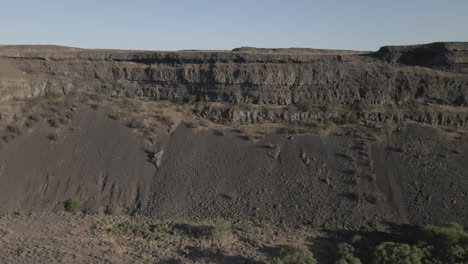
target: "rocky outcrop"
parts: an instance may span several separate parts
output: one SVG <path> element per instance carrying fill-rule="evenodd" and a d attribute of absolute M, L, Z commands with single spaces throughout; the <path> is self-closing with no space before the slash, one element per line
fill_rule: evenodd
<path fill-rule="evenodd" d="M 346 111 L 342 110 L 320 111 L 304 111 L 290 110 L 283 108 L 274 108 L 242 109 L 234 107 L 214 106 L 208 105 L 197 108 L 194 113 L 199 116 L 205 118 L 217 123 L 235 125 L 262 123 L 299 123 L 316 122 L 320 123 L 327 122 L 331 122 L 341 124 L 353 123 L 357 121 L 361 121 L 365 123 L 382 123 L 387 120 L 391 120 L 399 123 L 408 120 L 426 124 L 454 127 L 466 127 L 468 124 L 468 112 L 463 109 L 456 109 L 446 110 L 425 108 L 427 109 L 391 109 L 369 110 L 356 110 Z"/>
<path fill-rule="evenodd" d="M 459 72 L 464 73 L 468 73 L 468 43 L 464 42 L 437 42 L 439 43 L 434 43 L 422 45 L 402 46 L 388 46 L 382 47 L 379 51 L 375 53 L 376 57 L 381 58 L 389 62 L 428 67 L 441 70 Z"/>
<path fill-rule="evenodd" d="M 417 101 L 453 105 L 466 105 L 468 96 L 468 75 L 462 72 L 465 50 L 457 51 L 452 47 L 449 60 L 457 62 L 450 67 L 439 68 L 438 59 L 439 55 L 445 58 L 446 53 L 439 54 L 439 48 L 433 51 L 435 59 L 428 59 L 431 63 L 421 62 L 420 56 L 410 56 L 404 54 L 413 54 L 411 48 L 400 49 L 385 47 L 375 54 L 349 51 L 330 51 L 307 49 L 261 49 L 243 48 L 232 51 L 196 51 L 162 52 L 106 50 L 87 50 L 49 46 L 41 47 L 17 46 L 1 46 L 0 51 L 0 99 L 4 99 L 35 96 L 54 93 L 63 94 L 82 92 L 101 93 L 116 95 L 144 96 L 158 99 L 197 96 L 198 101 L 219 102 L 239 102 L 259 104 L 279 104 L 283 105 L 308 102 L 339 104 L 352 104 L 357 102 L 369 104 L 394 104 L 412 101 Z M 444 44 L 449 47 L 453 44 Z M 421 65 L 417 67 L 408 65 Z"/>

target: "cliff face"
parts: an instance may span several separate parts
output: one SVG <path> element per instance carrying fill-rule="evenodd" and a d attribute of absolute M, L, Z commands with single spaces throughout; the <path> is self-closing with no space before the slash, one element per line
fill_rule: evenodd
<path fill-rule="evenodd" d="M 362 103 L 367 104 L 396 104 L 415 101 L 453 105 L 465 105 L 468 97 L 468 80 L 465 57 L 467 50 L 467 43 L 445 43 L 422 46 L 385 47 L 376 53 L 303 49 L 266 49 L 242 48 L 231 51 L 190 51 L 166 52 L 103 50 L 87 50 L 49 46 L 0 46 L 0 99 L 5 99 L 35 96 L 56 93 L 93 92 L 123 95 L 153 97 L 158 99 L 196 96 L 199 101 L 226 102 L 239 102 L 265 104 L 319 103 L 344 104 Z M 421 56 L 427 49 L 431 56 Z"/>
<path fill-rule="evenodd" d="M 408 65 L 429 67 L 442 70 L 464 73 L 468 73 L 468 43 L 460 42 L 441 42 L 424 45 L 400 46 L 386 46 L 381 48 L 375 55 L 389 62 L 395 62 Z"/>
<path fill-rule="evenodd" d="M 312 111 L 289 110 L 281 108 L 272 109 L 264 108 L 240 109 L 236 107 L 229 107 L 208 105 L 204 105 L 194 110 L 194 113 L 201 117 L 206 118 L 216 123 L 239 125 L 261 123 L 311 123 L 332 122 L 338 124 L 342 124 L 351 123 L 359 120 L 367 124 L 374 123 L 382 123 L 389 119 L 399 123 L 409 120 L 421 123 L 433 125 L 457 127 L 466 127 L 468 124 L 468 111 L 464 108 L 453 108 L 443 109 L 433 106 L 424 107 L 424 109 L 414 109 L 408 108 L 367 110 L 363 109 L 347 110 L 342 109 L 338 110 L 328 110 L 324 111 L 320 110 Z"/>

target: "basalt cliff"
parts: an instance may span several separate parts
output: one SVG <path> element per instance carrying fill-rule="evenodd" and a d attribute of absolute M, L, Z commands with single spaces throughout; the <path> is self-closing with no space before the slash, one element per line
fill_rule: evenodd
<path fill-rule="evenodd" d="M 0 46 L 0 99 L 23 98 L 51 94 L 67 94 L 81 92 L 150 97 L 158 99 L 197 96 L 198 101 L 286 105 L 311 102 L 335 104 L 385 104 L 396 105 L 413 101 L 458 106 L 466 105 L 468 98 L 468 43 L 454 42 L 411 46 L 386 46 L 375 52 L 364 52 L 306 49 L 273 49 L 239 48 L 232 51 L 188 51 L 168 52 L 105 50 L 89 50 L 50 46 Z"/>

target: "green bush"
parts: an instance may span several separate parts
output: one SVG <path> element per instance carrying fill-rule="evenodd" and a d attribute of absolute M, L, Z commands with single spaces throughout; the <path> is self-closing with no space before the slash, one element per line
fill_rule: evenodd
<path fill-rule="evenodd" d="M 215 223 L 211 232 L 212 237 L 218 239 L 225 235 L 232 233 L 232 225 L 229 221 L 223 220 L 222 220 Z"/>
<path fill-rule="evenodd" d="M 338 259 L 336 263 L 339 264 L 362 264 L 362 263 L 359 258 L 357 258 L 354 254 L 354 248 L 352 245 L 345 243 L 341 243 L 337 245 L 338 251 L 337 250 L 338 255 Z"/>
<path fill-rule="evenodd" d="M 385 227 L 380 220 L 376 219 L 372 220 L 365 229 L 368 232 L 383 232 L 385 231 Z"/>
<path fill-rule="evenodd" d="M 382 128 L 385 133 L 390 134 L 394 133 L 398 129 L 398 125 L 392 120 L 388 119 L 383 123 Z"/>
<path fill-rule="evenodd" d="M 371 263 L 388 264 L 463 264 L 468 263 L 468 234 L 461 225 L 453 223 L 444 224 L 440 226 L 430 225 L 423 226 L 409 233 L 400 234 L 398 233 L 385 233 L 385 226 L 375 219 L 369 225 L 362 234 L 353 236 L 351 240 L 352 246 L 345 244 L 338 245 L 337 264 L 355 263 L 359 263 L 354 257 L 367 261 L 371 260 Z"/>
<path fill-rule="evenodd" d="M 422 234 L 424 239 L 438 247 L 449 247 L 461 243 L 468 243 L 468 233 L 464 231 L 464 227 L 456 223 L 446 223 L 440 226 L 428 225 L 422 227 Z"/>
<path fill-rule="evenodd" d="M 175 97 L 170 99 L 171 102 L 175 104 L 187 104 L 185 103 L 191 104 L 196 103 L 194 102 L 198 101 L 198 97 L 195 95 L 190 95 L 192 96 L 184 97 Z"/>
<path fill-rule="evenodd" d="M 185 100 L 183 99 L 185 98 L 179 97 L 175 98 L 171 98 L 170 101 L 175 104 L 184 104 Z"/>
<path fill-rule="evenodd" d="M 74 213 L 78 210 L 79 206 L 79 203 L 77 201 L 70 199 L 64 202 L 64 207 L 65 211 L 69 212 Z"/>
<path fill-rule="evenodd" d="M 305 248 L 300 247 L 286 246 L 281 249 L 279 253 L 279 257 L 277 257 L 266 263 L 271 264 L 315 264 L 318 262 L 317 261 L 314 257 L 312 252 Z"/>
<path fill-rule="evenodd" d="M 309 226 L 311 230 L 317 231 L 321 229 L 322 225 L 322 223 L 317 219 L 313 219 L 313 220 L 309 222 Z"/>
<path fill-rule="evenodd" d="M 373 263 L 378 264 L 423 264 L 422 260 L 425 255 L 425 251 L 417 247 L 408 245 L 404 243 L 388 242 L 384 242 L 375 248 L 374 253 L 374 259 Z"/>
<path fill-rule="evenodd" d="M 332 109 L 332 105 L 328 104 L 321 104 L 323 105 L 319 105 L 321 106 L 319 107 L 321 111 L 326 112 L 331 110 Z"/>
<path fill-rule="evenodd" d="M 468 234 L 461 225 L 454 223 L 447 223 L 441 226 L 427 225 L 422 227 L 420 238 L 422 241 L 419 242 L 420 245 L 428 245 L 432 250 L 433 256 L 445 263 L 465 263 L 468 258 Z"/>
<path fill-rule="evenodd" d="M 194 95 L 187 97 L 186 100 L 187 103 L 192 104 L 198 101 L 198 97 L 195 95 Z"/>
<path fill-rule="evenodd" d="M 313 109 L 315 105 L 312 103 L 305 103 L 301 104 L 297 104 L 296 106 L 297 110 L 301 111 L 302 112 L 311 112 Z"/>

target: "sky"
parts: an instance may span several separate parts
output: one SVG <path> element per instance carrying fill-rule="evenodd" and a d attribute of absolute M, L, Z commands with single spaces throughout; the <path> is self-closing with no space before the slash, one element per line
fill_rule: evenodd
<path fill-rule="evenodd" d="M 326 1 L 300 0 L 185 0 L 125 0 L 0 0 L 0 44 L 49 44 L 88 48 L 163 50 L 200 49 L 231 49 L 242 46 L 283 48 L 296 47 L 335 49 L 376 50 L 383 45 L 396 45 L 417 44 L 441 41 L 468 41 L 468 0 L 330 0 Z"/>

